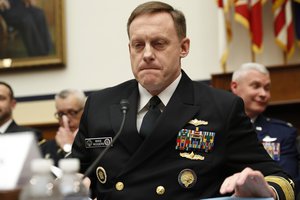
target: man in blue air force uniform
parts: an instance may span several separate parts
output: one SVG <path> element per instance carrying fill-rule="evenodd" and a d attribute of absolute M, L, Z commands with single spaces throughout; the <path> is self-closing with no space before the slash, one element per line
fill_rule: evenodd
<path fill-rule="evenodd" d="M 233 73 L 231 87 L 233 93 L 241 97 L 244 101 L 246 114 L 250 117 L 256 131 L 259 142 L 260 140 L 273 160 L 277 161 L 280 166 L 288 173 L 292 176 L 297 183 L 299 179 L 298 168 L 298 154 L 296 146 L 297 129 L 292 126 L 291 124 L 277 119 L 267 118 L 262 114 L 265 110 L 271 97 L 270 89 L 271 85 L 270 75 L 266 67 L 258 63 L 246 63 Z"/>
<path fill-rule="evenodd" d="M 298 177 L 298 170 L 297 157 L 298 155 L 295 144 L 297 135 L 297 129 L 295 128 L 289 123 L 281 120 L 265 117 L 263 115 L 259 115 L 254 123 L 257 134 L 259 140 L 263 142 L 266 147 L 269 143 L 270 150 L 269 153 L 272 158 L 278 162 L 281 167 L 285 170 L 293 177 Z M 277 155 L 276 147 L 279 145 L 279 150 Z"/>

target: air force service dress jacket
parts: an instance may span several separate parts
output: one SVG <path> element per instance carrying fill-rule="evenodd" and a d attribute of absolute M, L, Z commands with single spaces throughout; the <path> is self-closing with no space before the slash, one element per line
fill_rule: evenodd
<path fill-rule="evenodd" d="M 296 128 L 289 123 L 276 119 L 266 117 L 262 115 L 259 115 L 254 122 L 255 127 L 259 141 L 263 142 L 266 149 L 270 155 L 282 168 L 284 170 L 293 178 L 299 190 L 300 184 L 300 179 L 298 171 L 298 153 L 296 143 L 296 137 L 298 136 Z"/>
<path fill-rule="evenodd" d="M 119 102 L 123 99 L 127 99 L 130 103 L 126 121 L 121 135 L 105 154 L 91 174 L 92 188 L 98 199 L 105 200 L 130 200 L 153 199 L 180 200 L 185 199 L 194 200 L 204 198 L 220 196 L 219 191 L 221 185 L 225 178 L 248 167 L 260 171 L 265 175 L 266 179 L 276 190 L 281 200 L 294 198 L 293 184 L 286 173 L 272 160 L 258 140 L 250 120 L 245 115 L 242 100 L 226 91 L 218 90 L 201 83 L 193 82 L 182 70 L 182 77 L 178 86 L 159 118 L 157 125 L 150 136 L 144 140 L 139 134 L 136 127 L 137 106 L 139 97 L 137 80 L 131 80 L 114 87 L 102 90 L 89 96 L 84 111 L 77 136 L 74 142 L 72 151 L 73 157 L 79 158 L 81 162 L 81 172 L 85 171 L 110 142 L 117 132 L 121 124 L 122 116 Z"/>

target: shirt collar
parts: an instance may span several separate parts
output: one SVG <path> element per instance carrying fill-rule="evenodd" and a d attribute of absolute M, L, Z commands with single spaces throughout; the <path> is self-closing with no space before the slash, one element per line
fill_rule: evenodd
<path fill-rule="evenodd" d="M 14 120 L 11 119 L 6 122 L 1 126 L 0 127 L 0 133 L 5 133 L 7 129 L 12 122 Z"/>
<path fill-rule="evenodd" d="M 250 119 L 252 123 L 256 123 L 255 122 L 257 118 L 257 116 L 254 117 Z"/>
<path fill-rule="evenodd" d="M 168 103 L 175 90 L 177 87 L 182 76 L 182 73 L 180 73 L 180 74 L 165 90 L 161 92 L 158 96 L 161 100 L 164 106 L 166 106 Z M 142 87 L 140 83 L 139 82 L 138 87 L 140 96 L 140 100 L 138 106 L 138 112 L 140 112 L 147 104 L 152 96 L 146 89 Z"/>

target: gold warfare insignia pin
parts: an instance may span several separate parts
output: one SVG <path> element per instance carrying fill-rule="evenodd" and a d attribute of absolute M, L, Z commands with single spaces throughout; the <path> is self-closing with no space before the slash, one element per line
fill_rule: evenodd
<path fill-rule="evenodd" d="M 99 166 L 96 170 L 96 174 L 98 179 L 100 183 L 105 184 L 107 180 L 107 175 L 105 169 L 103 167 Z"/>
<path fill-rule="evenodd" d="M 205 158 L 206 157 L 196 154 L 194 154 L 194 152 L 189 153 L 185 152 L 181 152 L 183 153 L 180 153 L 180 156 L 184 158 L 186 158 L 192 160 L 204 160 Z"/>
<path fill-rule="evenodd" d="M 208 125 L 208 122 L 203 120 L 193 119 L 194 120 L 190 120 L 189 123 L 190 124 L 195 125 L 193 126 L 207 125 Z"/>
<path fill-rule="evenodd" d="M 197 181 L 197 177 L 195 172 L 193 170 L 189 169 L 185 169 L 181 171 L 178 176 L 178 181 L 180 185 L 184 188 L 190 188 L 194 186 Z"/>

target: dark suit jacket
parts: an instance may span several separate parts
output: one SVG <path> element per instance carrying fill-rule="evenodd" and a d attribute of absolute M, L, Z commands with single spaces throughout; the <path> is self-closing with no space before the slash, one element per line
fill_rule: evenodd
<path fill-rule="evenodd" d="M 26 132 L 33 132 L 35 135 L 37 142 L 41 142 L 43 141 L 43 137 L 41 132 L 38 130 L 30 127 L 20 126 L 13 120 L 11 124 L 10 124 L 5 132 L 5 133 L 9 133 Z"/>
<path fill-rule="evenodd" d="M 92 188 L 97 190 L 97 198 L 103 200 L 109 199 L 113 200 L 128 199 L 132 200 L 145 199 L 165 199 L 169 200 L 196 199 L 220 196 L 219 189 L 225 178 L 248 167 L 259 170 L 266 176 L 276 175 L 289 178 L 270 157 L 258 141 L 252 125 L 249 119 L 245 114 L 242 100 L 228 92 L 215 89 L 201 83 L 191 81 L 183 71 L 182 77 L 179 84 L 166 107 L 160 116 L 156 127 L 148 138 L 143 140 L 136 128 L 137 102 L 139 97 L 137 80 L 128 81 L 117 86 L 100 91 L 90 95 L 87 101 L 81 121 L 79 131 L 75 139 L 72 151 L 73 157 L 78 157 L 81 162 L 81 169 L 83 173 L 104 149 L 105 142 L 100 142 L 114 136 L 118 130 L 121 122 L 122 116 L 119 103 L 121 99 L 128 99 L 130 105 L 123 131 L 115 143 L 106 153 L 103 158 L 97 165 L 99 172 L 99 182 L 94 169 L 90 176 L 93 182 Z M 187 122 L 193 119 L 203 120 L 209 124 L 197 126 L 200 130 L 215 133 L 211 149 L 207 151 L 201 150 L 193 152 L 204 159 L 196 160 L 191 157 L 187 158 L 180 156 L 180 153 L 192 153 L 188 150 L 176 150 L 178 132 L 183 128 L 191 130 L 197 128 Z M 277 177 L 268 182 L 277 189 L 281 200 L 287 199 L 282 190 L 289 191 L 286 195 L 294 195 L 292 187 L 288 183 L 282 188 L 278 186 Z M 187 187 L 183 184 L 181 172 L 187 172 L 193 183 Z M 87 141 L 91 141 L 98 147 L 88 148 L 92 144 Z M 156 191 L 163 188 L 163 192 Z"/>

